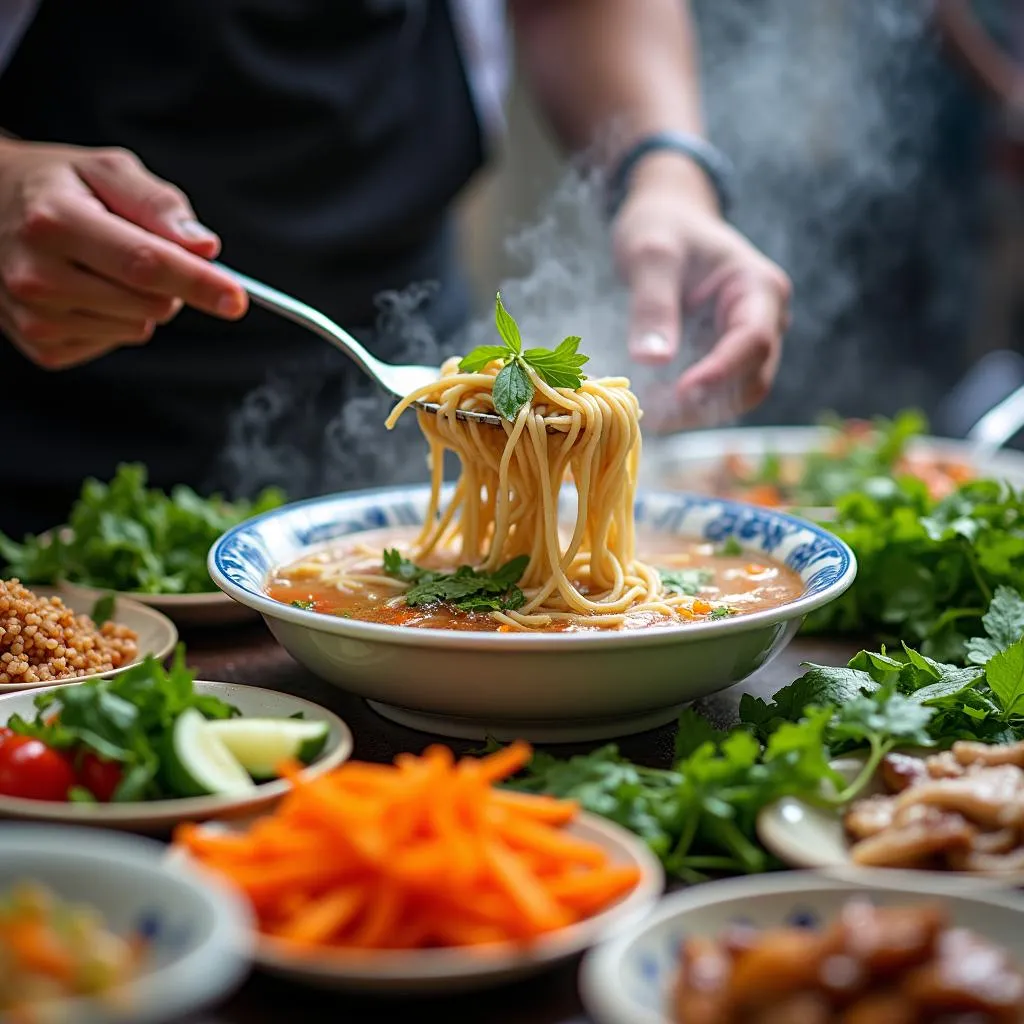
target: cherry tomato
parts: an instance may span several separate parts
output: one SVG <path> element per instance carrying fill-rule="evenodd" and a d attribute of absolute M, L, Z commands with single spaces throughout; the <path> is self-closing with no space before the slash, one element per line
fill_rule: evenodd
<path fill-rule="evenodd" d="M 31 799 L 54 801 L 66 801 L 68 790 L 76 783 L 74 773 L 68 761 L 59 753 L 36 739 L 23 736 L 14 736 L 6 739 L 0 746 L 0 794 Z"/>
<path fill-rule="evenodd" d="M 8 739 L 16 735 L 13 730 L 5 726 L 0 726 L 0 747 Z"/>
<path fill-rule="evenodd" d="M 98 801 L 109 802 L 121 781 L 123 772 L 120 763 L 103 759 L 90 751 L 86 751 L 78 760 L 78 779 L 82 786 L 89 790 Z"/>

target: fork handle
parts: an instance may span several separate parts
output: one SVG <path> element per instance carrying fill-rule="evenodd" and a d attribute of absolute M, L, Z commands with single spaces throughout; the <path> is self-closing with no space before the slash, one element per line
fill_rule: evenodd
<path fill-rule="evenodd" d="M 379 362 L 366 348 L 345 330 L 321 312 L 299 300 L 216 261 L 215 266 L 232 276 L 245 290 L 255 304 L 313 331 L 355 361 L 365 373 L 378 382 L 380 377 Z"/>

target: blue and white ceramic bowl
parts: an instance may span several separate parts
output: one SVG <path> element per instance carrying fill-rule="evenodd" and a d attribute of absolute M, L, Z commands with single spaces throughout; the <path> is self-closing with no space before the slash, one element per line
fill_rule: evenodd
<path fill-rule="evenodd" d="M 370 701 L 379 712 L 399 722 L 431 732 L 468 738 L 523 738 L 550 742 L 595 739 L 641 731 L 671 721 L 685 703 L 738 683 L 779 653 L 796 633 L 804 615 L 841 595 L 854 580 L 857 565 L 850 549 L 826 530 L 789 514 L 731 501 L 667 492 L 643 493 L 636 505 L 637 525 L 652 533 L 721 542 L 734 537 L 748 552 L 769 554 L 797 572 L 805 583 L 802 597 L 780 607 L 726 619 L 646 630 L 548 634 L 458 632 L 374 624 L 306 611 L 270 600 L 264 589 L 275 569 L 330 541 L 369 530 L 420 525 L 427 506 L 428 487 L 417 486 L 348 493 L 299 502 L 266 513 L 232 529 L 218 540 L 208 557 L 211 577 L 229 596 L 261 613 L 278 640 L 298 661 L 323 678 Z"/>
<path fill-rule="evenodd" d="M 580 989 L 585 1006 L 597 1024 L 675 1024 L 670 1015 L 670 1000 L 678 966 L 680 945 L 687 936 L 715 937 L 733 924 L 747 924 L 760 929 L 784 926 L 819 927 L 831 922 L 845 903 L 852 898 L 866 898 L 878 905 L 900 906 L 941 901 L 948 910 L 952 925 L 968 928 L 1005 948 L 1019 962 L 1024 962 L 1024 897 L 1004 892 L 974 891 L 961 883 L 912 872 L 871 871 L 834 878 L 811 872 L 788 872 L 702 884 L 666 897 L 652 914 L 588 954 L 580 970 Z"/>
<path fill-rule="evenodd" d="M 137 980 L 108 994 L 102 1003 L 83 999 L 59 1001 L 38 1012 L 38 1024 L 153 1024 L 180 1019 L 219 999 L 240 984 L 247 972 L 254 945 L 251 914 L 246 903 L 212 877 L 187 864 L 167 864 L 165 847 L 155 841 L 97 830 L 4 824 L 0 826 L 0 894 L 21 882 L 39 882 L 62 899 L 97 909 L 107 928 L 121 936 L 137 935 L 146 941 L 147 952 Z"/>

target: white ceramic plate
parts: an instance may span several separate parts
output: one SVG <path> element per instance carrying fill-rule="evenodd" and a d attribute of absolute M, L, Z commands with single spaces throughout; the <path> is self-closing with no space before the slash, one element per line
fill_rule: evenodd
<path fill-rule="evenodd" d="M 782 426 L 699 430 L 664 438 L 645 439 L 640 481 L 646 486 L 660 488 L 676 488 L 703 493 L 710 492 L 712 477 L 726 456 L 737 455 L 756 460 L 771 452 L 787 455 L 805 455 L 822 449 L 835 434 L 827 428 Z M 908 450 L 911 455 L 936 455 L 941 458 L 974 464 L 979 476 L 1005 480 L 1017 487 L 1024 486 L 1024 453 L 1009 449 L 999 451 L 979 460 L 970 443 L 966 441 L 939 437 L 920 437 L 911 442 Z"/>
<path fill-rule="evenodd" d="M 636 865 L 642 871 L 639 883 L 631 893 L 596 916 L 543 937 L 526 949 L 510 944 L 496 944 L 488 948 L 399 951 L 374 951 L 297 956 L 271 940 L 259 939 L 254 958 L 257 965 L 270 972 L 313 987 L 389 994 L 446 993 L 487 987 L 537 973 L 579 953 L 645 915 L 654 906 L 665 884 L 661 865 L 644 843 L 630 832 L 602 818 L 583 813 L 566 830 L 569 835 L 603 847 L 613 865 Z M 171 852 L 171 859 L 189 859 L 179 848 Z"/>
<path fill-rule="evenodd" d="M 273 601 L 264 591 L 276 569 L 327 543 L 370 530 L 408 529 L 421 521 L 428 505 L 429 487 L 408 486 L 314 498 L 265 513 L 227 532 L 211 549 L 209 565 L 213 580 L 234 599 L 262 613 L 274 635 L 295 659 L 325 680 L 369 700 L 376 711 L 404 725 L 437 734 L 467 738 L 528 739 L 538 742 L 586 741 L 641 732 L 676 719 L 683 704 L 738 683 L 778 654 L 798 631 L 804 615 L 840 596 L 853 581 L 857 567 L 851 549 L 821 527 L 778 511 L 730 501 L 666 492 L 639 493 L 634 510 L 639 527 L 659 537 L 699 539 L 716 544 L 733 537 L 745 551 L 772 556 L 798 573 L 805 587 L 800 598 L 777 607 L 722 619 L 647 629 L 552 633 L 494 633 L 394 626 L 322 614 Z M 562 489 L 566 511 L 576 497 L 570 489 Z"/>
<path fill-rule="evenodd" d="M 177 624 L 184 627 L 209 626 L 221 626 L 256 620 L 255 612 L 233 601 L 219 590 L 214 592 L 191 594 L 145 594 L 130 592 L 116 592 L 116 598 L 130 600 L 161 612 Z M 58 586 L 58 593 L 67 601 L 74 599 L 87 603 L 90 608 L 110 591 L 74 583 L 64 580 Z"/>
<path fill-rule="evenodd" d="M 138 656 L 129 664 L 107 673 L 97 673 L 61 680 L 59 686 L 84 682 L 91 679 L 114 676 L 141 662 L 148 655 L 152 655 L 163 661 L 173 650 L 178 640 L 177 630 L 173 622 L 157 610 L 145 606 L 133 600 L 117 598 L 112 620 L 130 628 L 138 634 Z M 76 614 L 91 615 L 95 604 L 94 600 L 87 597 L 62 593 L 59 588 L 32 586 L 29 590 L 41 597 L 57 596 Z M 37 689 L 55 684 L 49 682 L 27 684 L 17 683 L 0 685 L 0 694 Z"/>
<path fill-rule="evenodd" d="M 829 922 L 851 897 L 866 897 L 880 905 L 898 906 L 943 900 L 954 925 L 970 929 L 1007 949 L 1018 962 L 1024 962 L 1024 899 L 1007 892 L 972 892 L 950 877 L 915 873 L 875 871 L 838 879 L 812 872 L 777 873 L 704 884 L 668 896 L 649 917 L 621 930 L 611 941 L 589 953 L 582 966 L 580 981 L 584 1004 L 597 1024 L 673 1024 L 668 1004 L 677 969 L 680 944 L 687 935 L 714 937 L 731 925 L 742 923 L 764 928 L 798 925 L 816 927 Z"/>
<path fill-rule="evenodd" d="M 782 862 L 792 868 L 869 871 L 854 865 L 849 854 L 850 845 L 844 829 L 842 810 L 817 807 L 797 798 L 787 797 L 761 810 L 756 823 L 758 835 L 763 845 Z M 973 883 L 989 882 L 997 886 L 1024 886 L 1024 873 L 1018 872 L 995 875 L 961 872 L 928 872 L 919 873 L 942 878 L 970 877 Z M 863 757 L 851 756 L 834 760 L 831 765 L 850 782 L 864 765 Z M 865 797 L 886 791 L 878 778 L 861 793 Z"/>
<path fill-rule="evenodd" d="M 184 821 L 242 817 L 271 806 L 288 792 L 289 784 L 283 781 L 272 781 L 258 786 L 251 796 L 243 797 L 213 796 L 131 803 L 85 804 L 47 802 L 0 795 L 0 818 L 23 819 L 65 824 L 89 825 L 133 831 L 161 833 Z M 285 693 L 238 684 L 198 681 L 194 684 L 198 692 L 215 695 L 238 708 L 244 716 L 286 718 L 301 711 L 308 720 L 324 720 L 330 724 L 330 734 L 323 753 L 304 773 L 308 776 L 319 775 L 344 762 L 351 754 L 353 742 L 350 730 L 340 718 L 316 704 Z M 0 724 L 5 723 L 16 712 L 27 718 L 34 716 L 34 691 L 0 697 Z"/>
<path fill-rule="evenodd" d="M 94 907 L 111 930 L 121 936 L 140 934 L 149 940 L 147 955 L 137 980 L 112 992 L 116 1005 L 81 999 L 53 1003 L 38 1021 L 80 1024 L 155 1024 L 180 1020 L 229 993 L 245 978 L 252 946 L 251 913 L 245 902 L 219 880 L 190 866 L 167 864 L 164 845 L 140 838 L 85 830 L 33 825 L 4 825 L 0 845 L 0 893 L 21 881 L 38 881 L 64 899 Z"/>

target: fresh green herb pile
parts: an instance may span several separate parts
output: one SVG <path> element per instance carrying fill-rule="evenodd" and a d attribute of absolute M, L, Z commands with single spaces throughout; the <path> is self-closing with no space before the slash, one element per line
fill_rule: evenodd
<path fill-rule="evenodd" d="M 537 752 L 526 772 L 511 783 L 514 788 L 578 800 L 585 809 L 611 819 L 643 837 L 662 860 L 669 874 L 691 882 L 718 873 L 756 873 L 777 866 L 757 840 L 755 825 L 759 810 L 783 797 L 792 795 L 825 807 L 840 807 L 862 792 L 885 754 L 900 746 L 945 746 L 960 738 L 999 743 L 1024 738 L 1024 598 L 1009 588 L 999 589 L 982 619 L 983 635 L 971 641 L 964 665 L 935 662 L 907 646 L 894 653 L 861 651 L 844 669 L 810 665 L 806 674 L 777 693 L 770 703 L 746 695 L 740 705 L 740 725 L 729 731 L 719 731 L 692 709 L 680 718 L 675 764 L 670 771 L 643 767 L 622 758 L 614 744 L 564 761 Z M 833 757 L 852 750 L 865 750 L 868 755 L 863 771 L 850 784 L 828 766 Z"/>
<path fill-rule="evenodd" d="M 1024 495 L 997 481 L 973 481 L 941 501 L 932 501 L 920 480 L 877 480 L 868 491 L 848 494 L 837 502 L 838 518 L 826 526 L 850 545 L 858 559 L 858 579 L 845 595 L 810 616 L 804 628 L 813 633 L 872 636 L 889 641 L 904 640 L 932 658 L 949 662 L 963 660 L 969 639 L 982 634 L 981 617 L 1000 585 L 1024 591 Z"/>
<path fill-rule="evenodd" d="M 872 430 L 862 437 L 853 437 L 841 453 L 826 450 L 812 452 L 801 458 L 800 480 L 795 483 L 786 480 L 784 469 L 785 457 L 770 451 L 751 472 L 740 477 L 739 484 L 748 487 L 766 485 L 777 489 L 782 500 L 787 503 L 811 507 L 831 506 L 841 497 L 854 491 L 872 488 L 877 480 L 890 480 L 897 464 L 906 451 L 908 442 L 927 431 L 927 420 L 918 412 L 909 409 L 890 419 L 879 417 L 872 421 Z M 831 416 L 822 421 L 822 425 L 833 430 L 838 438 L 847 432 L 846 423 L 837 417 Z"/>
<path fill-rule="evenodd" d="M 86 682 L 41 693 L 34 699 L 38 715 L 30 721 L 16 714 L 5 724 L 16 733 L 33 737 L 58 750 L 85 749 L 121 766 L 122 776 L 112 798 L 115 803 L 157 799 L 174 795 L 161 779 L 161 760 L 175 721 L 188 708 L 195 708 L 207 719 L 224 719 L 238 716 L 238 710 L 214 696 L 199 694 L 193 688 L 195 673 L 185 665 L 184 648 L 179 645 L 169 671 L 153 656 L 111 679 Z M 58 715 L 53 716 L 54 705 L 59 705 Z"/>
<path fill-rule="evenodd" d="M 517 585 L 529 561 L 528 556 L 520 556 L 511 560 L 490 574 L 477 571 L 468 566 L 462 566 L 452 573 L 422 569 L 400 555 L 397 550 L 389 549 L 383 555 L 384 570 L 389 576 L 412 584 L 403 596 L 406 606 L 421 607 L 442 603 L 464 612 L 484 612 L 519 609 L 525 602 L 524 594 Z"/>
<path fill-rule="evenodd" d="M 492 395 L 495 409 L 505 420 L 514 421 L 522 407 L 532 402 L 535 389 L 527 369 L 532 369 L 549 387 L 579 390 L 583 380 L 582 367 L 590 358 L 577 352 L 581 339 L 577 337 L 567 337 L 553 350 L 538 348 L 524 349 L 518 324 L 504 307 L 499 293 L 496 298 L 496 328 L 504 344 L 479 346 L 461 360 L 458 368 L 465 373 L 477 373 L 494 360 L 503 360 L 503 365 L 494 380 Z"/>
<path fill-rule="evenodd" d="M 109 484 L 88 478 L 70 512 L 67 534 L 57 532 L 41 537 L 28 537 L 20 544 L 0 533 L 0 564 L 6 563 L 3 573 L 29 583 L 53 583 L 59 579 L 109 590 L 153 594 L 177 594 L 207 592 L 215 589 L 205 564 L 210 545 L 225 531 L 245 519 L 282 504 L 284 496 L 279 490 L 267 489 L 252 502 L 226 502 L 219 497 L 203 498 L 187 487 L 177 486 L 169 495 L 148 487 L 145 467 L 135 464 L 123 464 Z"/>

